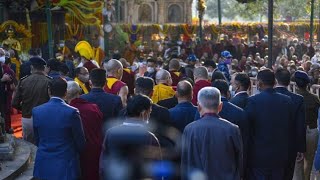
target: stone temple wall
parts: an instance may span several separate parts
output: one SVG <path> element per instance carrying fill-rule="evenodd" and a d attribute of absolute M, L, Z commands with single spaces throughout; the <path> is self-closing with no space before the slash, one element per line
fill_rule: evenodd
<path fill-rule="evenodd" d="M 187 23 L 191 23 L 192 19 L 192 0 L 121 0 L 120 12 L 121 12 L 120 18 L 122 23 L 141 24 L 164 24 L 168 23 L 175 24 Z"/>

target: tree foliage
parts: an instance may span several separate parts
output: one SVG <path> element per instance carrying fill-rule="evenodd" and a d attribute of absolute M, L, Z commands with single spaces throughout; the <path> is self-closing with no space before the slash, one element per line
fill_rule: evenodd
<path fill-rule="evenodd" d="M 259 21 L 262 17 L 265 18 L 267 17 L 268 9 L 268 0 L 258 0 L 255 2 L 243 4 L 239 3 L 235 0 L 221 0 L 222 17 L 228 19 L 232 21 L 243 20 L 252 20 Z M 275 19 L 279 19 L 282 20 L 290 16 L 293 20 L 300 19 L 304 19 L 310 17 L 310 0 L 274 0 L 274 15 Z M 206 17 L 211 18 L 218 18 L 218 0 L 207 0 L 207 4 Z M 319 8 L 320 4 L 316 2 L 315 6 L 316 8 L 315 12 L 319 12 Z"/>

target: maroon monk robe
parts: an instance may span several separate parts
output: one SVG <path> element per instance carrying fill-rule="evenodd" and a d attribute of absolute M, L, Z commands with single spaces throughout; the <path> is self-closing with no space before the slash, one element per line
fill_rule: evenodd
<path fill-rule="evenodd" d="M 182 78 L 183 78 L 183 74 L 177 71 L 170 71 L 171 76 L 172 80 L 172 86 L 177 86 L 177 85 Z"/>
<path fill-rule="evenodd" d="M 78 109 L 80 113 L 81 118 L 84 132 L 86 140 L 85 148 L 80 155 L 80 161 L 82 177 L 83 180 L 99 180 L 99 160 L 102 147 L 103 137 L 102 133 L 103 119 L 103 115 L 96 104 L 91 103 L 79 98 L 71 100 L 70 105 Z"/>
<path fill-rule="evenodd" d="M 5 124 L 5 128 L 6 132 L 10 132 L 9 131 L 11 127 L 11 118 L 12 100 L 12 96 L 15 89 L 13 87 L 16 80 L 15 78 L 16 76 L 14 72 L 7 64 L 3 64 L 2 66 L 3 70 L 3 73 L 6 74 L 10 75 L 12 78 L 13 79 L 9 82 L 6 82 L 5 84 L 6 98 L 6 102 L 4 114 Z"/>
<path fill-rule="evenodd" d="M 197 105 L 198 100 L 197 99 L 198 93 L 202 88 L 206 87 L 210 87 L 211 85 L 211 83 L 209 81 L 205 80 L 200 80 L 196 82 L 193 89 L 193 97 L 192 102 L 196 107 Z"/>
<path fill-rule="evenodd" d="M 134 94 L 134 90 L 135 76 L 134 71 L 133 73 L 130 69 L 124 68 L 123 73 L 123 75 L 121 81 L 125 83 L 128 87 L 129 91 L 128 97 L 129 96 Z"/>
<path fill-rule="evenodd" d="M 111 94 L 118 95 L 122 87 L 126 86 L 127 85 L 123 82 L 119 80 L 116 80 L 113 84 L 111 83 L 112 84 L 111 88 L 107 87 L 109 86 L 107 85 L 109 80 L 108 79 L 112 79 L 116 78 L 112 76 L 108 76 L 107 78 L 107 83 L 104 88 L 104 91 Z"/>

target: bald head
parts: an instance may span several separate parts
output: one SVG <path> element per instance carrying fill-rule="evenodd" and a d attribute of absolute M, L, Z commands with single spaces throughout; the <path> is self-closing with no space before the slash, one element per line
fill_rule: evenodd
<path fill-rule="evenodd" d="M 74 81 L 68 81 L 67 84 L 67 94 L 66 98 L 68 101 L 69 102 L 73 99 L 74 99 L 80 96 L 82 90 L 81 89 L 78 83 Z"/>
<path fill-rule="evenodd" d="M 180 63 L 178 59 L 172 59 L 169 63 L 169 70 L 172 71 L 178 71 L 180 68 Z"/>
<path fill-rule="evenodd" d="M 181 81 L 180 81 L 177 86 L 177 90 L 176 94 L 179 102 L 182 101 L 191 101 L 193 96 L 193 88 L 190 82 L 189 82 L 185 80 Z"/>
<path fill-rule="evenodd" d="M 156 73 L 156 83 L 159 84 L 166 84 L 170 86 L 171 86 L 172 82 L 171 76 L 169 72 L 169 71 L 162 69 L 160 70 Z"/>
<path fill-rule="evenodd" d="M 117 78 L 117 79 L 121 79 L 122 77 L 123 67 L 120 61 L 115 59 L 113 59 L 109 60 L 106 64 L 105 62 L 104 69 L 108 72 L 106 73 L 110 76 L 113 76 Z"/>
<path fill-rule="evenodd" d="M 198 67 L 194 69 L 194 75 L 195 81 L 198 80 L 208 80 L 208 71 L 206 67 L 202 66 L 200 67 Z"/>

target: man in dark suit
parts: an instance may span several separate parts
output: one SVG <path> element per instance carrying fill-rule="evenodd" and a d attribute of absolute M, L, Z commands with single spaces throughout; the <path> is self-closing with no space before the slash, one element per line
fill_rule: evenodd
<path fill-rule="evenodd" d="M 90 92 L 87 94 L 82 95 L 80 98 L 84 99 L 95 104 L 97 104 L 100 110 L 103 114 L 104 123 L 105 122 L 113 118 L 116 118 L 122 108 L 121 98 L 118 96 L 114 95 L 104 92 L 103 87 L 105 86 L 106 80 L 106 71 L 103 69 L 94 69 L 90 74 L 90 79 L 92 84 L 92 88 Z"/>
<path fill-rule="evenodd" d="M 275 74 L 276 79 L 277 81 L 276 92 L 289 96 L 293 102 L 294 116 L 294 120 L 293 118 L 290 122 L 291 131 L 290 136 L 293 137 L 291 140 L 289 149 L 291 150 L 288 168 L 286 172 L 286 179 L 292 179 L 293 177 L 294 170 L 296 159 L 299 161 L 303 160 L 303 153 L 305 153 L 306 149 L 306 135 L 305 108 L 303 96 L 288 91 L 287 87 L 289 86 L 291 77 L 290 72 L 286 69 L 278 69 Z"/>
<path fill-rule="evenodd" d="M 194 121 L 194 118 L 197 111 L 197 107 L 196 107 L 192 104 L 193 90 L 192 85 L 187 81 L 180 81 L 177 85 L 177 89 L 176 96 L 178 100 L 179 104 L 173 108 L 169 109 L 170 115 L 170 120 L 173 126 L 175 127 L 182 133 L 186 125 L 187 125 L 193 121 Z"/>
<path fill-rule="evenodd" d="M 234 96 L 230 101 L 232 103 L 238 106 L 238 107 L 245 108 L 247 104 L 248 98 L 249 98 L 248 91 L 250 89 L 251 83 L 249 76 L 245 73 L 237 73 L 234 78 L 231 82 L 232 86 L 235 91 L 236 94 Z"/>
<path fill-rule="evenodd" d="M 216 88 L 210 87 L 206 87 L 199 91 L 198 98 L 198 109 L 202 118 L 199 120 L 187 125 L 183 133 L 182 140 L 182 159 L 181 163 L 182 175 L 182 179 L 189 179 L 194 171 L 201 171 L 206 175 L 207 179 L 213 179 L 222 180 L 226 179 L 239 180 L 242 169 L 242 142 L 239 127 L 220 117 L 218 115 L 222 108 L 221 96 L 219 90 Z"/>
<path fill-rule="evenodd" d="M 243 109 L 235 105 L 228 101 L 230 97 L 230 93 L 228 83 L 224 80 L 217 80 L 213 82 L 212 86 L 220 90 L 221 96 L 221 100 L 223 104 L 222 110 L 219 112 L 219 116 L 220 116 L 225 119 L 234 124 L 238 125 L 240 129 L 243 142 L 243 155 L 244 161 L 243 159 L 244 165 L 243 164 L 244 170 L 245 170 L 247 166 L 247 150 L 248 146 L 249 130 L 249 125 L 248 120 L 246 114 Z"/>
<path fill-rule="evenodd" d="M 246 109 L 250 125 L 250 136 L 248 156 L 248 161 L 249 173 L 248 178 L 249 180 L 262 179 L 284 179 L 289 160 L 289 145 L 292 137 L 289 136 L 290 127 L 289 125 L 292 120 L 294 115 L 292 101 L 290 97 L 276 92 L 273 88 L 275 84 L 275 74 L 269 69 L 264 69 L 258 73 L 257 79 L 258 81 L 258 88 L 261 93 L 250 97 Z"/>
<path fill-rule="evenodd" d="M 36 155 L 33 176 L 37 179 L 60 179 L 64 180 L 73 179 L 79 179 L 81 175 L 80 168 L 79 155 L 85 144 L 85 140 L 80 115 L 78 110 L 66 104 L 64 100 L 67 92 L 67 83 L 64 79 L 59 78 L 52 80 L 49 85 L 49 89 L 51 97 L 50 101 L 37 107 L 33 108 L 32 112 L 35 143 L 38 148 Z"/>
<path fill-rule="evenodd" d="M 162 147 L 173 147 L 175 143 L 174 144 L 173 138 L 169 137 L 166 133 L 168 129 L 170 126 L 170 115 L 168 109 L 153 103 L 152 106 L 152 111 L 150 115 L 150 119 L 149 123 L 155 127 L 154 131 L 159 140 L 160 143 Z M 154 82 L 151 78 L 147 77 L 140 77 L 136 80 L 135 87 L 135 94 L 142 94 L 151 97 L 153 92 Z"/>

